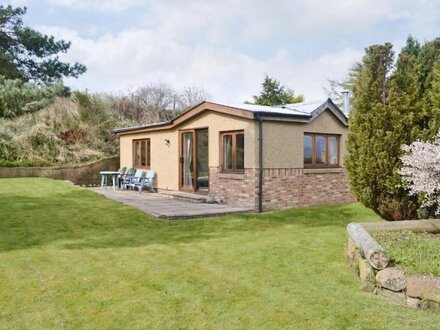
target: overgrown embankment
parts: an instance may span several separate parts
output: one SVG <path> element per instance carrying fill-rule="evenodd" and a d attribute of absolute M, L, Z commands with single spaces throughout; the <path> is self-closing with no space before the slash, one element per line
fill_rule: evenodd
<path fill-rule="evenodd" d="M 130 120 L 125 118 L 114 109 L 110 101 L 103 97 L 81 93 L 75 93 L 69 97 L 58 97 L 50 105 L 39 111 L 25 114 L 14 118 L 0 119 L 0 166 L 12 167 L 17 166 L 48 166 L 66 164 L 74 164 L 101 158 L 113 156 L 118 154 L 118 144 L 111 132 L 114 128 L 133 124 Z"/>

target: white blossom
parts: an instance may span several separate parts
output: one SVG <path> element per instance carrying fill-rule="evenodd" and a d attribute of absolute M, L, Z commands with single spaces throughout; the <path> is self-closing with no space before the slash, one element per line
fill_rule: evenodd
<path fill-rule="evenodd" d="M 403 165 L 400 172 L 408 186 L 411 195 L 418 195 L 422 197 L 423 202 L 422 206 L 427 207 L 436 206 L 436 215 L 440 215 L 440 132 L 433 143 L 429 143 L 421 141 L 416 141 L 409 145 L 403 145 L 402 149 L 407 153 L 401 157 Z"/>

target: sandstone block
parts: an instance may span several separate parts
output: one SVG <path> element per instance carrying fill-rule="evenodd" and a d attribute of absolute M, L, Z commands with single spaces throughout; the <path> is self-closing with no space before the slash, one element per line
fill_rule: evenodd
<path fill-rule="evenodd" d="M 376 294 L 388 300 L 401 305 L 406 305 L 406 303 L 405 294 L 402 292 L 397 292 L 386 289 L 379 288 L 375 290 Z"/>
<path fill-rule="evenodd" d="M 403 271 L 397 268 L 392 267 L 388 267 L 380 271 L 376 274 L 376 279 L 380 286 L 387 289 L 397 292 L 404 290 L 406 286 L 406 277 Z"/>
<path fill-rule="evenodd" d="M 440 302 L 440 278 L 436 277 L 428 276 L 411 276 L 407 278 L 407 296 L 421 298 L 425 300 L 430 300 L 436 302 Z"/>
<path fill-rule="evenodd" d="M 421 300 L 417 298 L 413 298 L 408 296 L 406 300 L 407 305 L 412 308 L 418 309 L 420 308 L 420 304 Z"/>
<path fill-rule="evenodd" d="M 349 263 L 352 267 L 356 267 L 357 266 L 359 261 L 358 261 L 361 256 L 359 250 L 351 238 L 348 238 L 347 247 L 347 259 Z"/>
<path fill-rule="evenodd" d="M 359 268 L 359 276 L 361 280 L 361 286 L 362 290 L 366 291 L 371 292 L 374 290 L 375 284 L 375 275 L 373 267 L 364 259 L 363 258 L 359 258 L 358 266 Z"/>

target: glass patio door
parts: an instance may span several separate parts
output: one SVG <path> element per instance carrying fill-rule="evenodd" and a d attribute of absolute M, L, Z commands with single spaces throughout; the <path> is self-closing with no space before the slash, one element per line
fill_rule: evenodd
<path fill-rule="evenodd" d="M 194 156 L 195 152 L 194 147 L 194 131 L 190 131 L 186 132 L 181 132 L 181 156 L 180 160 L 181 166 L 181 189 L 186 190 L 193 191 L 195 187 L 194 186 L 195 181 L 194 180 Z"/>
<path fill-rule="evenodd" d="M 209 183 L 208 150 L 208 129 L 198 129 L 181 132 L 180 161 L 180 189 L 187 191 L 202 191 L 207 192 L 209 189 Z"/>
<path fill-rule="evenodd" d="M 197 172 L 196 179 L 196 188 L 198 191 L 209 192 L 209 174 L 208 151 L 208 129 L 200 129 L 196 131 L 196 174 Z"/>

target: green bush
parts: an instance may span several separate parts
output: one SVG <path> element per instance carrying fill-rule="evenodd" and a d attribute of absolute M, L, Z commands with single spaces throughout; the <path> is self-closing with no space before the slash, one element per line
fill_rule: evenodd
<path fill-rule="evenodd" d="M 19 79 L 11 80 L 0 76 L 0 117 L 13 118 L 28 113 L 35 112 L 44 108 L 51 104 L 56 96 L 68 96 L 69 90 L 61 84 L 45 85 L 38 85 L 28 82 L 24 82 Z"/>

